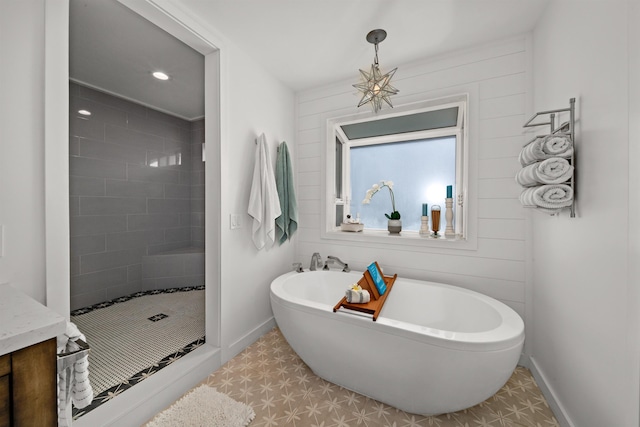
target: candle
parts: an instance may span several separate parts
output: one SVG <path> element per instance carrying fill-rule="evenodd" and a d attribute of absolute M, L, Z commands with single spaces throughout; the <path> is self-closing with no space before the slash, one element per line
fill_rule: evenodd
<path fill-rule="evenodd" d="M 452 198 L 452 185 L 448 185 L 447 188 L 447 195 L 446 197 L 448 198 Z"/>
<path fill-rule="evenodd" d="M 422 216 L 428 216 L 428 204 L 424 203 L 422 205 Z"/>

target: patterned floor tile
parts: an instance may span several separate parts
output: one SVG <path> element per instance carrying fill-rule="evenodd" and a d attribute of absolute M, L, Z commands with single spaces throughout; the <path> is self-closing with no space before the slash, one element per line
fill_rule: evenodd
<path fill-rule="evenodd" d="M 518 367 L 503 388 L 491 398 L 471 408 L 453 413 L 436 416 L 409 414 L 319 378 L 303 363 L 276 328 L 266 334 L 259 340 L 207 378 L 204 382 L 235 399 L 252 406 L 256 415 L 250 426 L 255 427 L 425 427 L 554 427 L 559 426 L 528 369 Z"/>

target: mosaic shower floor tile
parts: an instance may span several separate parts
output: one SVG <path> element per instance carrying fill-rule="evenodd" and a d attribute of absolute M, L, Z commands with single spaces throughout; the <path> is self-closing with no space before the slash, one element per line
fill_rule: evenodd
<path fill-rule="evenodd" d="M 73 311 L 70 318 L 86 337 L 91 349 L 89 355 L 89 377 L 94 393 L 93 403 L 84 409 L 73 408 L 73 417 L 76 419 L 115 397 L 201 345 L 205 342 L 204 301 L 204 286 L 189 287 L 141 292 Z"/>

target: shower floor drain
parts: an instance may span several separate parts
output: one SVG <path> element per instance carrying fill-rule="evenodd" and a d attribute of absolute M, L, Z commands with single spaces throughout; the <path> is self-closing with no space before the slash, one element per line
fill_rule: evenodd
<path fill-rule="evenodd" d="M 148 318 L 148 320 L 153 321 L 151 322 L 156 322 L 165 318 L 170 317 L 167 315 L 162 313 L 158 313 L 160 314 L 157 314 Z"/>

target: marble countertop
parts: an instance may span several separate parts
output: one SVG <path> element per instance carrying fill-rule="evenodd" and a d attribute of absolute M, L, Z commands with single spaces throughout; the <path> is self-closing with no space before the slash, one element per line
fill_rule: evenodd
<path fill-rule="evenodd" d="M 17 290 L 8 284 L 0 284 L 0 356 L 58 336 L 66 331 L 66 319 L 57 313 L 41 304 L 25 294 Z"/>

